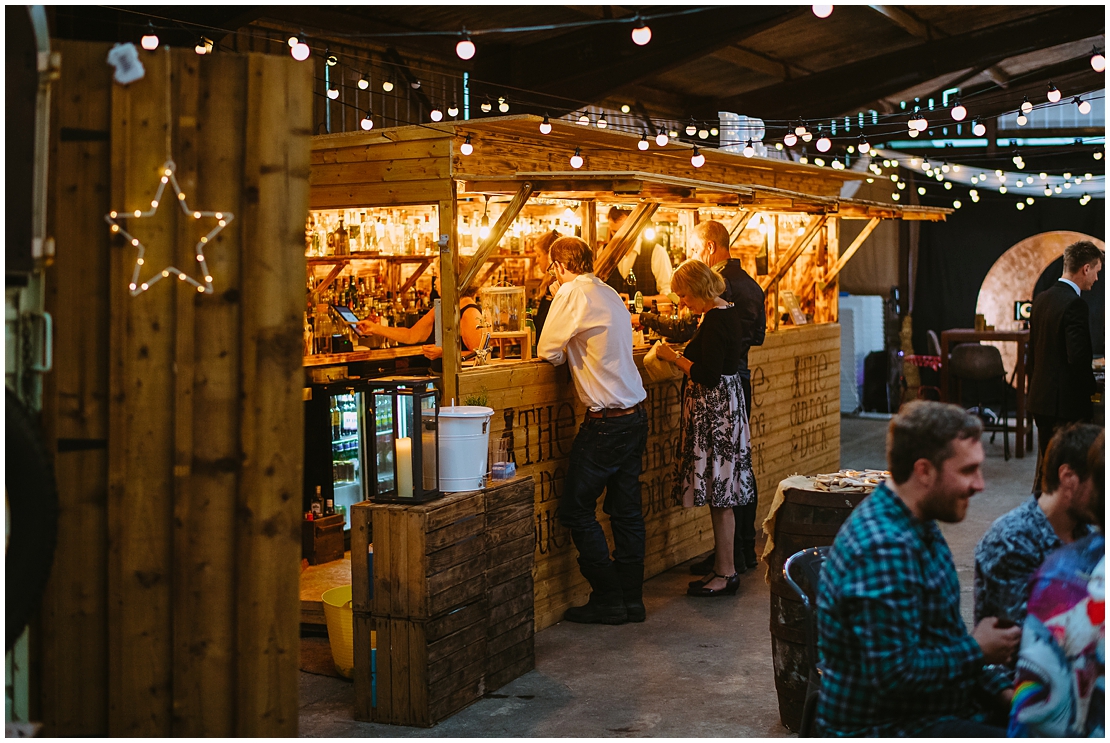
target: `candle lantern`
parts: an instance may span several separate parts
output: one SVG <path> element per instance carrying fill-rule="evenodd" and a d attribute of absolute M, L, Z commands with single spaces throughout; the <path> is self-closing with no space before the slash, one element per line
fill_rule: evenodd
<path fill-rule="evenodd" d="M 439 453 L 438 419 L 439 415 L 439 396 L 434 377 L 387 377 L 369 381 L 370 410 L 373 416 L 373 439 L 370 449 L 372 499 L 377 502 L 402 503 L 420 503 L 440 498 L 438 467 Z"/>

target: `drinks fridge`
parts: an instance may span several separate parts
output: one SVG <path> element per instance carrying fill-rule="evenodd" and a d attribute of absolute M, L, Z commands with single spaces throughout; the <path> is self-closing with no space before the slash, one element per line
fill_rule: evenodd
<path fill-rule="evenodd" d="M 365 452 L 365 394 L 357 385 L 337 383 L 312 387 L 311 399 L 306 401 L 305 429 L 305 444 L 304 511 L 310 510 L 318 487 L 325 503 L 330 499 L 334 512 L 346 510 L 345 531 L 351 528 L 350 506 L 367 498 L 364 460 Z"/>

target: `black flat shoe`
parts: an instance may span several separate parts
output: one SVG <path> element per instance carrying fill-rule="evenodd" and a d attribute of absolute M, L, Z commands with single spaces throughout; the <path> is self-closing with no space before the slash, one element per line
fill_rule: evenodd
<path fill-rule="evenodd" d="M 735 573 L 730 576 L 719 576 L 726 578 L 726 584 L 723 588 L 717 589 L 708 589 L 704 585 L 696 587 L 692 586 L 688 589 L 687 595 L 697 597 L 707 597 L 733 595 L 737 593 L 739 586 L 739 574 Z"/>
<path fill-rule="evenodd" d="M 691 581 L 687 584 L 689 588 L 699 588 L 718 576 L 711 569 L 706 576 L 700 579 Z"/>

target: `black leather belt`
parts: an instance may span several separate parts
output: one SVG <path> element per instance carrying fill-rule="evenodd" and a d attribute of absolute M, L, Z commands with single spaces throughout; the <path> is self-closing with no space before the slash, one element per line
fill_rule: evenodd
<path fill-rule="evenodd" d="M 642 403 L 628 408 L 608 408 L 596 411 L 588 410 L 586 414 L 588 418 L 600 419 L 625 416 L 632 414 L 643 409 Z"/>

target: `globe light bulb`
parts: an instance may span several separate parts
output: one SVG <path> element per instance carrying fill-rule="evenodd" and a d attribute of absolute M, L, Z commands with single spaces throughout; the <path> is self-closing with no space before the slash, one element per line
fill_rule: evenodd
<path fill-rule="evenodd" d="M 1088 100 L 1083 100 L 1079 102 L 1078 107 L 1080 114 L 1085 115 L 1089 114 L 1091 110 L 1091 106 Z"/>
<path fill-rule="evenodd" d="M 1049 102 L 1055 103 L 1061 101 L 1062 94 L 1053 83 L 1050 83 L 1047 94 L 1047 98 Z"/>
<path fill-rule="evenodd" d="M 947 190 L 951 190 L 952 188 L 952 183 L 950 182 L 945 182 L 943 187 Z"/>
<path fill-rule="evenodd" d="M 1033 104 L 1025 97 L 1022 103 L 1020 108 L 1023 113 L 1027 114 L 1031 112 L 1033 108 Z"/>
<path fill-rule="evenodd" d="M 666 131 L 660 130 L 656 138 L 656 145 L 660 147 L 664 147 L 668 144 L 669 140 Z"/>
<path fill-rule="evenodd" d="M 332 100 L 338 99 L 339 93 L 338 89 L 334 88 L 329 88 L 327 91 L 327 97 Z"/>
<path fill-rule="evenodd" d="M 951 115 L 956 122 L 962 121 L 967 117 L 967 109 L 962 104 L 958 103 L 952 110 Z"/>
<path fill-rule="evenodd" d="M 942 164 L 941 169 L 942 173 L 947 173 L 951 170 L 950 166 L 946 164 Z"/>
<path fill-rule="evenodd" d="M 698 137 L 703 140 L 707 139 L 710 135 L 709 130 L 703 128 L 698 131 Z"/>
<path fill-rule="evenodd" d="M 552 127 L 549 121 L 549 117 L 545 115 L 543 120 L 539 126 L 539 130 L 542 134 L 547 135 L 552 131 Z"/>
<path fill-rule="evenodd" d="M 301 41 L 299 37 L 295 35 L 291 35 L 287 40 L 287 45 L 291 48 L 297 45 Z"/>
<path fill-rule="evenodd" d="M 1097 161 L 1102 159 L 1103 155 L 1102 151 L 1101 150 L 1097 150 L 1092 154 L 1093 158 Z"/>
<path fill-rule="evenodd" d="M 433 122 L 438 122 L 442 120 L 443 116 L 442 111 L 437 108 L 433 108 L 429 114 L 430 117 Z M 330 90 L 329 93 L 330 96 Z"/>
<path fill-rule="evenodd" d="M 719 130 L 715 127 L 711 127 L 709 131 L 711 136 L 716 136 L 719 134 Z"/>
<path fill-rule="evenodd" d="M 917 130 L 920 132 L 925 132 L 928 127 L 928 123 L 926 119 L 923 115 L 919 115 L 917 119 Z"/>
<path fill-rule="evenodd" d="M 896 192 L 895 191 L 892 195 L 892 200 L 897 201 L 901 200 L 900 199 L 900 194 Z"/>
<path fill-rule="evenodd" d="M 807 143 L 811 141 L 813 137 L 813 134 L 807 130 L 801 136 L 802 141 Z"/>
<path fill-rule="evenodd" d="M 920 132 L 916 129 L 910 129 L 908 133 L 908 137 L 909 136 L 912 138 L 917 138 L 920 134 Z"/>
<path fill-rule="evenodd" d="M 305 61 L 310 55 L 310 48 L 308 44 L 301 42 L 299 42 L 290 49 L 291 56 L 298 61 Z"/>
<path fill-rule="evenodd" d="M 587 114 L 583 113 L 579 118 L 577 122 L 580 125 L 586 126 L 590 123 L 590 119 Z"/>
<path fill-rule="evenodd" d="M 817 4 L 811 6 L 812 11 L 815 16 L 823 19 L 829 17 L 833 11 L 834 7 L 833 5 L 815 5 Z"/>
<path fill-rule="evenodd" d="M 649 144 L 646 132 L 637 144 L 637 148 L 642 151 L 649 149 Z"/>
<path fill-rule="evenodd" d="M 1024 210 L 1026 206 L 1024 202 L 1019 202 L 1016 204 L 1016 208 L 1020 211 L 1020 210 Z"/>
<path fill-rule="evenodd" d="M 452 117 L 457 117 L 459 113 L 459 107 L 453 102 L 447 110 L 447 114 Z"/>
<path fill-rule="evenodd" d="M 603 116 L 599 116 L 596 124 L 597 128 L 602 129 L 607 128 L 608 124 L 607 120 Z"/>
<path fill-rule="evenodd" d="M 1101 73 L 1105 71 L 1106 63 L 1104 55 L 1096 50 L 1093 53 L 1090 59 L 1091 68 L 1096 72 Z"/>
<path fill-rule="evenodd" d="M 202 35 L 193 50 L 199 55 L 203 55 L 209 52 L 211 48 L 212 42 L 203 36 Z"/>
<path fill-rule="evenodd" d="M 475 44 L 472 41 L 468 35 L 465 35 L 456 45 L 455 50 L 458 57 L 463 60 L 470 60 L 475 56 L 476 50 Z"/>
<path fill-rule="evenodd" d="M 1029 205 L 1033 205 L 1035 201 L 1033 197 L 1027 197 L 1025 202 Z"/>
<path fill-rule="evenodd" d="M 511 109 L 505 98 L 501 97 L 503 98 L 499 98 L 499 103 L 498 108 L 501 113 L 506 113 Z"/>
<path fill-rule="evenodd" d="M 326 52 L 326 57 L 325 59 L 327 66 L 332 67 L 336 66 L 338 63 L 338 59 L 336 55 L 332 54 Z"/>
<path fill-rule="evenodd" d="M 960 200 L 954 200 L 953 203 L 953 208 L 958 209 L 962 207 L 962 204 Z"/>
<path fill-rule="evenodd" d="M 692 122 L 686 126 L 685 131 L 688 136 L 694 136 L 697 132 L 697 126 Z"/>
<path fill-rule="evenodd" d="M 386 92 L 390 92 L 394 90 L 394 83 L 388 79 L 384 79 L 382 85 L 382 89 Z"/>
<path fill-rule="evenodd" d="M 784 142 L 786 146 L 792 147 L 797 144 L 798 138 L 796 134 L 793 131 L 789 131 L 784 138 Z"/>
<path fill-rule="evenodd" d="M 639 46 L 643 46 L 647 44 L 651 41 L 652 35 L 651 29 L 642 20 L 637 19 L 638 26 L 632 30 L 631 35 L 633 42 Z"/>
<path fill-rule="evenodd" d="M 570 162 L 572 168 L 577 169 L 581 168 L 584 162 L 583 158 L 581 156 L 580 152 L 580 148 L 576 148 L 574 155 L 571 157 Z"/>
<path fill-rule="evenodd" d="M 480 107 L 483 113 L 488 113 L 492 111 L 492 104 L 488 99 L 480 105 Z"/>
<path fill-rule="evenodd" d="M 801 137 L 806 131 L 806 127 L 802 124 L 798 124 L 794 130 L 795 135 Z"/>
<path fill-rule="evenodd" d="M 984 124 L 980 121 L 976 119 L 972 127 L 972 131 L 975 136 L 980 137 L 984 136 L 986 133 L 986 128 Z"/>
<path fill-rule="evenodd" d="M 816 148 L 821 152 L 827 152 L 831 147 L 831 140 L 826 136 L 822 135 L 816 142 Z"/>
<path fill-rule="evenodd" d="M 699 168 L 703 166 L 705 162 L 705 156 L 699 152 L 699 151 L 696 145 L 693 150 L 693 154 L 691 158 L 691 163 L 695 168 Z"/>
<path fill-rule="evenodd" d="M 1019 113 L 1016 119 L 1016 123 L 1020 126 L 1024 126 L 1028 123 L 1028 119 L 1024 113 Z"/>
<path fill-rule="evenodd" d="M 865 140 L 861 140 L 861 141 L 858 147 L 860 153 L 865 154 L 869 152 L 871 148 L 870 144 Z"/>
<path fill-rule="evenodd" d="M 755 153 L 755 149 L 752 140 L 749 138 L 743 150 L 744 157 L 752 157 Z"/>
<path fill-rule="evenodd" d="M 474 149 L 471 143 L 471 139 L 470 135 L 467 135 L 463 143 L 460 147 L 460 151 L 462 155 L 467 156 L 471 155 Z"/>
<path fill-rule="evenodd" d="M 621 112 L 625 114 L 626 114 L 630 113 L 631 109 L 629 105 L 627 104 L 622 104 L 620 108 Z"/>
<path fill-rule="evenodd" d="M 370 83 L 365 78 L 360 76 L 359 80 L 357 82 L 357 87 L 361 90 L 368 90 Z"/>
<path fill-rule="evenodd" d="M 919 195 L 925 195 L 926 191 L 927 190 L 923 187 L 918 187 L 917 191 Z"/>
<path fill-rule="evenodd" d="M 148 25 L 148 32 L 141 37 L 141 45 L 144 50 L 153 51 L 157 49 L 159 45 L 159 39 L 154 30 L 152 23 Z"/>
<path fill-rule="evenodd" d="M 360 125 L 363 130 L 368 131 L 372 129 L 374 125 L 369 113 L 361 120 Z"/>

